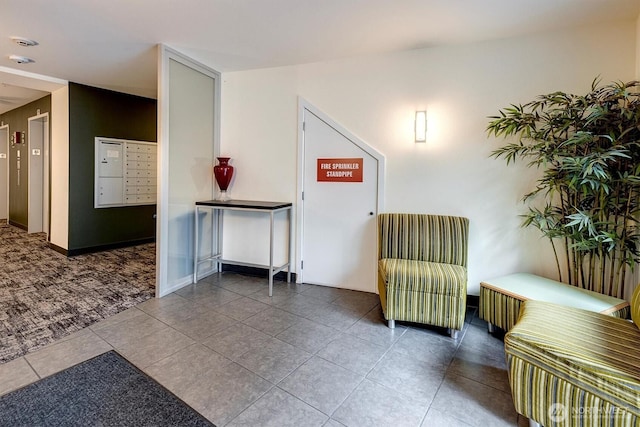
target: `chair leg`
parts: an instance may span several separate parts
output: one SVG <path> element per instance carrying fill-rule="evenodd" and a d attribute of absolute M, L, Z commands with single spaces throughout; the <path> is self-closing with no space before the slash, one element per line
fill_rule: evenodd
<path fill-rule="evenodd" d="M 388 326 L 390 329 L 394 329 L 395 327 L 395 320 L 391 319 L 389 319 L 388 322 Z"/>
<path fill-rule="evenodd" d="M 449 328 L 448 331 L 450 336 L 453 340 L 457 340 L 458 338 L 459 330 L 453 329 L 454 328 Z"/>
<path fill-rule="evenodd" d="M 489 322 L 487 323 L 488 333 L 494 333 L 495 329 L 494 325 L 491 323 Z"/>

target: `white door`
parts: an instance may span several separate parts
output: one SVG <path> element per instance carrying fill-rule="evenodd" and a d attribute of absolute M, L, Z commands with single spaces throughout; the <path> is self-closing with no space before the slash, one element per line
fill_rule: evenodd
<path fill-rule="evenodd" d="M 48 115 L 46 114 L 28 118 L 28 170 L 29 174 L 28 185 L 28 233 L 48 232 L 48 167 L 48 161 L 44 160 L 48 158 Z"/>
<path fill-rule="evenodd" d="M 0 220 L 8 220 L 8 203 L 9 173 L 9 158 L 8 160 L 9 152 L 9 130 L 7 125 L 0 127 Z"/>
<path fill-rule="evenodd" d="M 301 272 L 303 282 L 370 292 L 376 291 L 376 266 L 377 258 L 376 221 L 378 209 L 379 171 L 379 155 L 365 150 L 365 144 L 351 136 L 338 125 L 326 117 L 321 118 L 306 108 L 302 111 L 304 116 L 303 145 L 303 187 Z"/>

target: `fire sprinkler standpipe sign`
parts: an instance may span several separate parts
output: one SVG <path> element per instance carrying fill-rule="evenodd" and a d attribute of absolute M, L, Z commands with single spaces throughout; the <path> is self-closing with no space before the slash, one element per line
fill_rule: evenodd
<path fill-rule="evenodd" d="M 346 158 L 320 159 L 317 159 L 317 182 L 363 182 L 363 158 Z"/>

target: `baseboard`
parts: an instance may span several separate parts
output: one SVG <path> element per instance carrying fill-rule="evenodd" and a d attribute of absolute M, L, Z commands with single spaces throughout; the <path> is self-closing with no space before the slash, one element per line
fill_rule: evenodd
<path fill-rule="evenodd" d="M 28 227 L 24 225 L 23 225 L 11 220 L 10 220 L 7 222 L 11 225 L 26 231 L 28 231 Z"/>
<path fill-rule="evenodd" d="M 237 265 L 227 264 L 222 264 L 221 272 L 233 272 L 250 276 L 259 277 L 268 277 L 269 268 L 250 267 Z M 286 281 L 287 277 L 287 272 L 281 271 L 274 276 L 274 280 L 282 281 Z M 296 283 L 296 273 L 291 272 L 291 282 Z"/>
<path fill-rule="evenodd" d="M 50 242 L 48 242 L 48 247 L 61 254 L 65 256 L 69 256 L 68 253 L 67 249 L 65 249 Z"/>
<path fill-rule="evenodd" d="M 479 307 L 479 296 L 475 295 L 467 295 L 467 307 Z"/>
<path fill-rule="evenodd" d="M 66 255 L 70 257 L 84 254 L 93 253 L 120 248 L 133 246 L 155 242 L 155 237 L 150 238 L 140 239 L 131 241 L 115 243 L 113 244 L 101 245 L 83 248 L 79 248 L 66 250 Z"/>

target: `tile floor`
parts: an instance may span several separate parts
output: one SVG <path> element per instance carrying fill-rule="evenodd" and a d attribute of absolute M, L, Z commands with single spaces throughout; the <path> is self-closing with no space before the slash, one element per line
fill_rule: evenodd
<path fill-rule="evenodd" d="M 149 300 L 24 357 L 0 365 L 0 395 L 114 348 L 218 426 L 429 426 L 526 426 L 527 422 L 515 413 L 511 400 L 501 340 L 487 333 L 486 325 L 472 308 L 468 311 L 465 327 L 458 341 L 452 341 L 443 329 L 400 324 L 393 331 L 384 324 L 377 295 L 335 288 L 275 282 L 273 297 L 267 297 L 267 280 L 229 273 L 211 276 L 161 299 Z"/>

